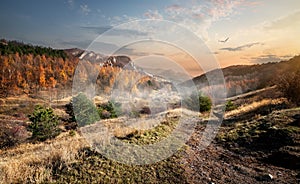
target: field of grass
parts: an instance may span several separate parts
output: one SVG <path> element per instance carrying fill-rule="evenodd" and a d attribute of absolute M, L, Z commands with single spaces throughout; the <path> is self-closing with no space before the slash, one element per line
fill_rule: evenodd
<path fill-rule="evenodd" d="M 165 182 L 178 183 L 185 183 L 186 179 L 183 175 L 184 171 L 178 160 L 181 153 L 179 152 L 167 159 L 154 164 L 139 166 L 132 166 L 116 162 L 108 159 L 93 150 L 88 144 L 83 137 L 76 133 L 75 135 L 65 132 L 56 138 L 45 142 L 33 144 L 34 143 L 25 143 L 10 149 L 0 151 L 0 183 L 18 183 L 22 182 L 35 183 L 51 182 L 66 183 L 138 183 L 147 181 L 151 183 Z M 140 144 L 153 143 L 153 140 L 159 140 L 168 134 L 174 124 L 173 119 L 155 128 L 141 133 L 139 137 L 137 135 L 129 136 L 130 132 L 126 137 L 127 142 Z"/>
<path fill-rule="evenodd" d="M 287 101 L 283 98 L 262 98 L 253 96 L 249 99 L 232 99 L 237 108 L 225 113 L 224 121 L 215 140 L 203 151 L 200 144 L 202 137 L 202 133 L 206 125 L 208 112 L 201 114 L 192 112 L 187 110 L 175 109 L 156 115 L 162 117 L 157 123 L 145 120 L 146 115 L 140 116 L 136 124 L 124 124 L 124 117 L 102 120 L 101 123 L 107 127 L 115 138 L 126 143 L 138 145 L 145 145 L 157 143 L 170 135 L 178 124 L 179 118 L 178 113 L 182 112 L 199 118 L 195 131 L 184 145 L 170 157 L 153 164 L 141 165 L 129 165 L 109 159 L 95 150 L 86 140 L 80 130 L 66 130 L 64 121 L 60 126 L 62 132 L 58 137 L 42 142 L 33 142 L 30 138 L 30 133 L 25 129 L 29 122 L 26 115 L 32 113 L 35 104 L 46 104 L 44 100 L 24 96 L 11 98 L 1 99 L 0 131 L 12 131 L 19 127 L 21 127 L 14 136 L 20 140 L 13 145 L 3 147 L 0 151 L 0 183 L 211 183 L 250 183 L 267 182 L 263 178 L 269 174 L 275 177 L 268 182 L 277 183 L 297 183 L 300 175 L 299 165 L 300 151 L 300 108 L 287 108 Z M 54 113 L 63 118 L 67 116 L 62 106 L 69 101 L 65 99 L 56 103 L 60 105 L 54 106 Z"/>

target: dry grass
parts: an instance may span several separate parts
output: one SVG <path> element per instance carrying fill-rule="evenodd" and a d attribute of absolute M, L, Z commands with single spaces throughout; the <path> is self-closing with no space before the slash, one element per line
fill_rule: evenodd
<path fill-rule="evenodd" d="M 71 136 L 67 131 L 54 139 L 39 143 L 24 143 L 12 148 L 4 150 L 0 150 L 0 183 L 37 183 L 69 181 L 81 181 L 81 176 L 88 177 L 95 177 L 95 179 L 102 182 L 109 177 L 110 181 L 114 181 L 115 178 L 124 181 L 129 178 L 134 180 L 141 177 L 138 173 L 143 173 L 142 176 L 154 170 L 175 170 L 175 175 L 182 172 L 174 157 L 172 161 L 163 161 L 152 167 L 140 167 L 121 165 L 120 164 L 106 159 L 98 155 L 89 157 L 82 152 L 88 145 L 84 138 L 76 133 L 75 136 Z M 102 124 L 106 126 L 115 136 L 123 137 L 137 131 L 137 127 L 124 124 L 122 117 L 117 119 L 103 120 Z M 169 129 L 159 129 L 155 130 L 161 126 L 157 126 L 151 128 L 141 141 L 143 141 L 147 143 L 152 141 L 153 137 L 163 137 L 167 134 Z M 177 109 L 167 113 L 162 113 L 158 115 L 163 117 L 164 121 L 170 122 L 181 113 L 181 110 Z M 183 110 L 183 114 L 188 115 L 193 114 L 198 117 L 199 114 L 192 112 Z M 150 180 L 157 180 L 156 176 L 149 175 L 152 179 Z M 105 173 L 104 177 L 99 177 L 98 173 Z M 145 124 L 139 124 L 138 129 L 142 128 Z M 93 160 L 93 164 L 89 165 L 89 160 Z M 134 141 L 138 141 L 137 137 L 133 137 Z M 170 126 L 174 124 L 163 125 L 165 127 Z M 154 132 L 160 133 L 155 135 Z M 94 165 L 94 160 L 97 161 Z M 161 120 L 159 117 L 157 120 Z M 174 175 L 174 180 L 176 179 Z"/>
<path fill-rule="evenodd" d="M 12 115 L 16 113 L 21 113 L 28 114 L 32 113 L 33 110 L 35 105 L 40 104 L 40 105 L 44 105 L 47 103 L 41 99 L 36 99 L 32 98 L 27 95 L 21 95 L 19 96 L 10 97 L 4 98 L 0 98 L 0 114 Z"/>
<path fill-rule="evenodd" d="M 83 148 L 88 146 L 82 137 L 77 134 L 72 137 L 65 133 L 53 140 L 41 143 L 35 144 L 28 143 L 20 145 L 17 147 L 3 151 L 0 151 L 0 183 L 21 183 L 25 182 L 34 183 L 41 183 L 47 181 L 52 181 L 52 170 L 54 167 L 58 168 L 63 166 L 67 166 L 71 163 L 76 161 L 76 157 L 78 156 L 78 151 Z"/>
<path fill-rule="evenodd" d="M 225 114 L 225 118 L 229 118 L 229 117 L 238 115 L 246 113 L 254 110 L 264 106 L 271 105 L 275 105 L 282 104 L 282 103 L 287 100 L 284 98 L 280 98 L 276 99 L 264 99 L 259 101 L 253 102 L 252 103 L 243 105 L 234 110 L 230 111 Z"/>

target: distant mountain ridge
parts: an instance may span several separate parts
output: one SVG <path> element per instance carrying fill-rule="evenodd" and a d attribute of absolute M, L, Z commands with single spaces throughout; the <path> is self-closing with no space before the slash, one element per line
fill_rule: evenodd
<path fill-rule="evenodd" d="M 113 67 L 118 67 L 122 68 L 126 66 L 128 68 L 132 68 L 134 69 L 135 67 L 131 61 L 132 61 L 130 57 L 122 55 L 112 56 L 107 56 L 102 54 L 96 53 L 92 51 L 86 51 L 81 49 L 75 48 L 71 48 L 73 49 L 66 49 L 64 50 L 67 54 L 68 55 L 72 57 L 76 57 L 80 59 L 81 60 L 86 60 L 93 63 L 97 63 L 102 67 L 110 66 Z"/>

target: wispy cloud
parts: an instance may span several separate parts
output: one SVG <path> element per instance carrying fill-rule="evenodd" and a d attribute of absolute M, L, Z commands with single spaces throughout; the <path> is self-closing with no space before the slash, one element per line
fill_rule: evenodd
<path fill-rule="evenodd" d="M 173 4 L 162 9 L 150 9 L 143 13 L 142 17 L 134 17 L 136 18 L 128 17 L 123 17 L 111 18 L 113 24 L 127 22 L 134 19 L 139 19 L 143 18 L 173 21 L 187 28 L 196 33 L 201 35 L 206 41 L 208 38 L 208 30 L 211 26 L 212 23 L 223 19 L 235 14 L 239 6 L 248 6 L 245 2 L 245 0 L 209 0 L 205 1 L 201 0 L 190 0 L 190 1 L 182 3 Z"/>
<path fill-rule="evenodd" d="M 93 51 L 100 54 L 113 54 L 110 52 L 114 51 L 118 51 L 116 50 L 120 49 L 119 46 L 116 45 L 111 43 L 99 42 L 100 41 L 93 42 L 93 40 L 78 40 L 76 41 L 62 41 L 61 40 L 60 45 L 67 48 L 74 48 L 87 49 L 91 51 Z M 92 42 L 92 46 L 91 44 Z"/>
<path fill-rule="evenodd" d="M 87 4 L 82 4 L 84 5 L 80 5 L 80 9 L 81 11 L 84 15 L 88 15 L 91 11 L 91 10 L 88 6 Z"/>
<path fill-rule="evenodd" d="M 67 0 L 66 3 L 68 4 L 69 8 L 73 9 L 74 7 L 74 0 Z"/>
<path fill-rule="evenodd" d="M 250 57 L 251 63 L 259 64 L 271 62 L 278 62 L 280 61 L 289 59 L 293 57 L 293 55 L 286 55 L 280 56 L 272 54 L 264 54 L 266 55 L 262 55 L 257 57 L 251 57 L 251 59 Z"/>
<path fill-rule="evenodd" d="M 153 11 L 151 10 L 150 10 L 146 12 L 145 11 L 144 15 L 146 18 L 151 19 L 163 19 L 163 17 L 158 11 L 158 10 Z"/>
<path fill-rule="evenodd" d="M 160 56 L 164 56 L 166 55 L 160 52 L 146 52 L 142 51 L 138 48 L 122 47 L 124 48 L 120 48 L 118 51 L 118 55 L 119 54 L 127 55 L 132 57 L 133 56 L 148 56 L 153 55 Z"/>
<path fill-rule="evenodd" d="M 70 48 L 70 47 L 74 48 L 78 48 L 85 49 L 89 46 L 90 43 L 92 43 L 92 40 L 87 40 L 77 41 L 73 40 L 71 41 L 60 41 L 59 44 L 63 47 Z"/>
<path fill-rule="evenodd" d="M 172 4 L 174 5 L 167 6 L 166 9 L 168 11 L 175 11 L 183 9 L 181 8 L 183 7 L 177 4 Z"/>
<path fill-rule="evenodd" d="M 111 27 L 113 26 L 82 26 L 79 28 L 91 31 L 97 34 L 101 34 L 113 28 Z"/>
<path fill-rule="evenodd" d="M 263 1 L 264 0 L 258 0 L 254 1 L 243 1 L 241 2 L 241 6 L 247 8 L 252 7 L 256 7 L 264 4 Z"/>
<path fill-rule="evenodd" d="M 286 16 L 280 18 L 276 20 L 265 25 L 265 29 L 270 30 L 284 29 L 297 26 L 299 29 L 300 27 L 300 10 L 298 10 Z"/>
<path fill-rule="evenodd" d="M 140 30 L 126 29 L 115 28 L 112 26 L 81 26 L 80 28 L 92 31 L 93 32 L 96 34 L 101 34 L 108 31 L 108 34 L 111 36 L 145 36 L 149 34 L 146 32 L 138 31 Z"/>
<path fill-rule="evenodd" d="M 241 51 L 248 48 L 252 47 L 256 45 L 263 45 L 263 43 L 257 42 L 253 43 L 251 43 L 236 47 L 227 47 L 219 49 L 219 50 L 232 51 L 232 52 Z"/>
<path fill-rule="evenodd" d="M 235 9 L 243 1 L 241 0 L 234 1 L 230 0 L 211 0 L 206 2 L 201 1 L 201 3 L 194 1 L 192 3 L 188 3 L 180 5 L 181 4 L 176 4 L 166 7 L 163 13 L 165 19 L 174 21 L 190 29 L 194 32 L 202 35 L 205 40 L 208 40 L 208 30 L 213 22 L 219 21 L 220 19 L 225 18 L 233 14 Z"/>

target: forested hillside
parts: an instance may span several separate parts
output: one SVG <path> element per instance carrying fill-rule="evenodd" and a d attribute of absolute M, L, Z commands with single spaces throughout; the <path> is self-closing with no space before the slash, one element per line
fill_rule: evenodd
<path fill-rule="evenodd" d="M 37 46 L 30 45 L 13 41 L 7 41 L 2 39 L 0 42 L 0 96 L 5 97 L 13 95 L 28 94 L 33 94 L 41 90 L 47 90 L 55 88 L 59 90 L 64 89 L 71 89 L 75 70 L 76 70 L 78 79 L 80 79 L 78 87 L 83 87 L 93 83 L 96 84 L 96 93 L 99 94 L 104 93 L 108 94 L 111 90 L 114 87 L 120 90 L 135 90 L 135 87 L 143 89 L 147 85 L 156 88 L 162 86 L 148 76 L 132 69 L 124 70 L 121 68 L 131 61 L 129 57 L 125 56 L 105 56 L 91 52 L 87 54 L 82 50 L 78 49 L 58 50 Z M 85 54 L 85 57 L 80 59 L 80 54 Z M 80 85 L 81 81 L 85 85 Z M 81 89 L 79 90 L 83 91 L 86 89 Z"/>
<path fill-rule="evenodd" d="M 13 95 L 25 93 L 33 93 L 41 89 L 66 87 L 71 85 L 71 81 L 75 68 L 79 60 L 75 57 L 71 58 L 62 50 L 58 50 L 36 46 L 28 45 L 14 41 L 8 42 L 2 40 L 0 46 L 0 79 L 1 83 L 0 88 L 0 94 L 3 96 Z"/>

